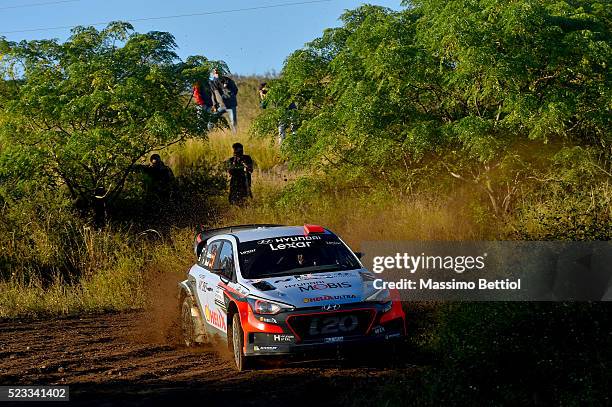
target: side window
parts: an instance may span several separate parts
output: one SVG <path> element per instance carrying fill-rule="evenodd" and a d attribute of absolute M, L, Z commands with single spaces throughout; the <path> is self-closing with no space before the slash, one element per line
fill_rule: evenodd
<path fill-rule="evenodd" d="M 221 241 L 216 241 L 209 244 L 203 252 L 201 258 L 201 265 L 206 268 L 212 271 L 216 266 L 219 257 L 219 253 L 223 242 Z"/>
<path fill-rule="evenodd" d="M 218 268 L 224 271 L 220 272 L 228 279 L 233 279 L 234 273 L 234 261 L 232 243 L 228 241 L 224 241 L 219 257 L 219 263 Z"/>
<path fill-rule="evenodd" d="M 206 260 L 206 256 L 208 247 L 206 246 L 205 245 L 202 249 L 198 258 L 198 265 L 203 266 L 204 266 Z"/>

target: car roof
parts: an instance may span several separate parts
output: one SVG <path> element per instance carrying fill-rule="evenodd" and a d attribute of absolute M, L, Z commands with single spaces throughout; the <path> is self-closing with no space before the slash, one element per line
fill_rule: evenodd
<path fill-rule="evenodd" d="M 239 241 L 244 242 L 252 241 L 262 239 L 267 239 L 288 236 L 305 235 L 304 226 L 276 226 L 272 227 L 260 227 L 252 229 L 246 229 L 237 231 L 232 233 Z M 326 229 L 325 234 L 331 234 L 331 232 Z"/>

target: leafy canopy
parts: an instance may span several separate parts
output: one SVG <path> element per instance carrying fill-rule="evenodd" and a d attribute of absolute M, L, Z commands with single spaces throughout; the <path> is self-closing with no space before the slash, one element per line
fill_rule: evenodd
<path fill-rule="evenodd" d="M 407 8 L 398 12 L 368 4 L 342 15 L 343 27 L 325 30 L 324 34 L 287 58 L 280 79 L 270 84 L 270 105 L 255 124 L 253 131 L 258 135 L 274 134 L 278 121 L 289 120 L 287 105 L 297 103 L 297 130 L 282 146 L 293 163 L 309 166 L 336 166 L 382 174 L 390 168 L 416 168 L 424 157 L 435 157 L 441 161 L 477 163 L 486 166 L 502 159 L 518 144 L 533 146 L 554 142 L 596 149 L 609 157 L 612 152 L 612 8 L 604 1 L 519 0 L 510 2 L 502 0 L 420 0 L 406 2 Z"/>
<path fill-rule="evenodd" d="M 53 40 L 10 42 L 0 38 L 0 179 L 5 185 L 17 187 L 28 182 L 43 187 L 66 185 L 73 197 L 89 201 L 97 187 L 105 187 L 112 199 L 122 192 L 127 178 L 139 160 L 151 152 L 181 141 L 190 134 L 204 137 L 190 103 L 190 87 L 197 79 L 208 78 L 213 66 L 228 71 L 224 62 L 209 60 L 202 56 L 189 57 L 184 63 L 177 57 L 174 36 L 165 32 L 136 33 L 128 22 L 114 22 L 99 31 L 93 27 L 75 27 L 71 37 L 63 43 Z"/>

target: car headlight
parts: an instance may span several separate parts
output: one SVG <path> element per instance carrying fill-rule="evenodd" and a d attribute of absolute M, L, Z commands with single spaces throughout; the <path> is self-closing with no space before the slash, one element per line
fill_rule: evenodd
<path fill-rule="evenodd" d="M 250 297 L 249 296 L 248 301 L 254 313 L 259 314 L 270 315 L 274 315 L 284 311 L 290 311 L 295 308 L 286 304 L 278 303 L 266 300 Z"/>
<path fill-rule="evenodd" d="M 378 302 L 385 303 L 391 301 L 391 298 L 390 293 L 388 289 L 380 289 L 382 290 L 378 290 L 373 294 L 366 298 L 366 301 Z"/>

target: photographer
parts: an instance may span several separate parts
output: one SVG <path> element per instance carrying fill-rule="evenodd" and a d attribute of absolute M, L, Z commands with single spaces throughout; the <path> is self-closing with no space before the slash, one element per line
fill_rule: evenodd
<path fill-rule="evenodd" d="M 229 203 L 233 205 L 240 205 L 244 203 L 248 197 L 252 197 L 251 188 L 251 174 L 253 171 L 253 161 L 251 157 L 244 154 L 244 150 L 243 145 L 239 143 L 235 143 L 232 147 L 233 151 L 233 156 L 227 160 L 227 170 L 230 177 Z"/>

